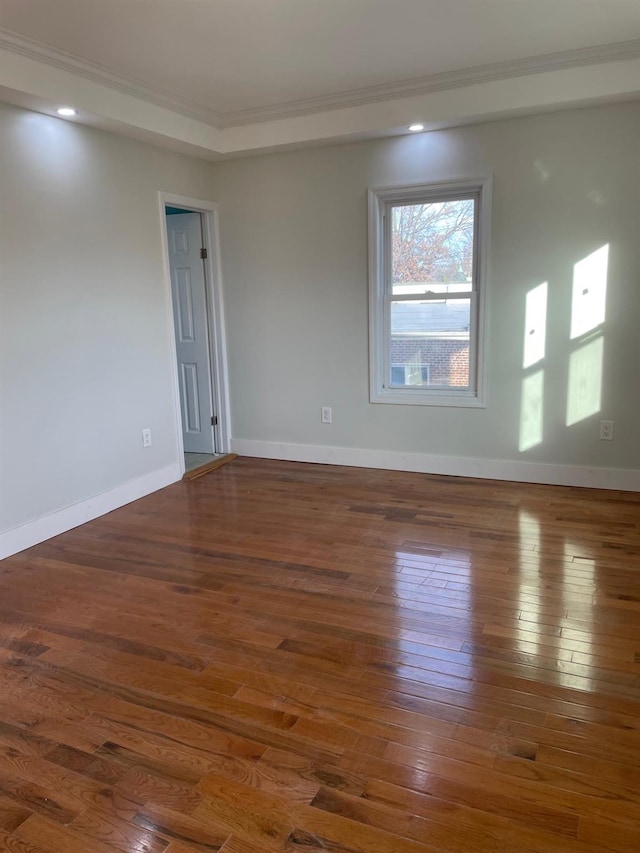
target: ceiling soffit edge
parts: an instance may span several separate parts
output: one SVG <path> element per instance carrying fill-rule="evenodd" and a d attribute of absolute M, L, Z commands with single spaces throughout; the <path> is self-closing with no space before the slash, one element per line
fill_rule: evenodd
<path fill-rule="evenodd" d="M 196 119 L 215 128 L 235 127 L 341 109 L 470 86 L 484 83 L 578 67 L 640 58 L 640 39 L 589 47 L 478 66 L 385 84 L 345 91 L 324 96 L 286 102 L 269 106 L 222 113 L 190 100 L 178 97 L 119 74 L 106 67 L 79 58 L 74 55 L 0 28 L 0 48 L 50 65 L 190 118 Z"/>
<path fill-rule="evenodd" d="M 189 118 L 195 119 L 216 127 L 220 126 L 222 119 L 221 114 L 201 104 L 188 100 L 149 86 L 134 79 L 118 74 L 110 69 L 58 49 L 0 28 L 0 48 L 63 70 L 121 92 L 175 112 Z"/>
<path fill-rule="evenodd" d="M 287 102 L 273 106 L 221 113 L 221 127 L 231 127 L 305 115 L 337 109 L 355 107 L 387 100 L 399 99 L 518 77 L 579 67 L 640 58 L 640 39 L 633 40 L 483 65 L 375 86 L 356 89 L 319 97 Z"/>

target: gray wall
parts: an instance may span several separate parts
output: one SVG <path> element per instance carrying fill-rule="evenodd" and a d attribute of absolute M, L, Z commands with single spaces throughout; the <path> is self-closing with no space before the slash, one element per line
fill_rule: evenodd
<path fill-rule="evenodd" d="M 210 166 L 195 160 L 31 112 L 0 105 L 0 464 L 0 532 L 83 500 L 177 461 L 170 354 L 160 236 L 158 190 L 200 197 L 210 178 Z M 142 450 L 141 428 L 153 429 L 153 447 Z"/>
<path fill-rule="evenodd" d="M 638 414 L 637 367 L 640 359 L 638 258 L 640 242 L 638 142 L 640 138 L 640 106 L 632 104 L 575 111 L 401 138 L 307 150 L 208 164 L 59 120 L 0 105 L 0 533 L 177 462 L 169 331 L 167 327 L 157 190 L 219 200 L 234 438 L 264 441 L 611 467 L 640 468 L 636 439 Z M 483 174 L 495 174 L 488 348 L 488 406 L 483 410 L 376 405 L 368 403 L 366 187 Z M 607 316 L 604 331 L 602 411 L 570 427 L 565 425 L 573 264 L 605 244 L 610 244 Z M 525 293 L 544 280 L 550 287 L 543 443 L 523 453 L 519 449 Z M 616 420 L 615 441 L 598 441 L 599 418 Z M 322 405 L 333 406 L 334 424 L 320 424 Z M 153 447 L 141 448 L 141 428 L 153 429 Z"/>
<path fill-rule="evenodd" d="M 611 467 L 640 468 L 637 444 L 640 292 L 639 269 L 640 222 L 639 199 L 640 106 L 636 103 L 564 112 L 400 138 L 283 153 L 215 164 L 212 196 L 220 202 L 234 438 L 473 457 Z M 368 398 L 367 255 L 366 187 L 489 174 L 495 175 L 487 348 L 488 390 L 485 410 L 370 404 Z M 576 346 L 569 339 L 574 264 L 607 243 L 610 247 L 601 411 L 571 426 L 566 425 L 569 360 Z M 527 292 L 546 280 L 549 285 L 543 443 L 524 452 L 519 450 L 525 301 Z M 615 441 L 599 441 L 599 419 L 615 419 Z M 333 406 L 333 425 L 319 423 L 322 405 Z"/>

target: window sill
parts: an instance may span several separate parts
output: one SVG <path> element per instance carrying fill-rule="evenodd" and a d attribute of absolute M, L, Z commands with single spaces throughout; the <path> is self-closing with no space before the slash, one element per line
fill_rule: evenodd
<path fill-rule="evenodd" d="M 380 389 L 370 393 L 370 403 L 431 406 L 475 408 L 485 408 L 486 406 L 483 400 L 473 393 L 454 393 L 446 392 L 393 389 Z"/>

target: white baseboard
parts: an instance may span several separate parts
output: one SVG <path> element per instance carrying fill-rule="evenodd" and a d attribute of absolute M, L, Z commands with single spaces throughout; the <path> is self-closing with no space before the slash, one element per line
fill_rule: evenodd
<path fill-rule="evenodd" d="M 512 460 L 433 455 L 392 451 L 271 442 L 246 439 L 231 439 L 231 451 L 242 456 L 382 469 L 499 480 L 629 491 L 640 491 L 640 469 L 622 469 L 526 462 Z"/>
<path fill-rule="evenodd" d="M 358 467 L 362 467 L 500 480 L 630 491 L 640 491 L 640 470 L 547 464 L 498 459 L 485 459 L 314 445 L 294 444 L 243 439 L 232 439 L 230 451 L 242 456 Z M 0 560 L 87 522 L 180 480 L 183 473 L 178 462 L 167 467 L 127 482 L 103 493 L 0 534 Z"/>
<path fill-rule="evenodd" d="M 0 534 L 0 559 L 2 559 L 69 530 L 158 490 L 181 479 L 182 471 L 178 462 L 166 467 L 134 479 L 88 499 L 42 517 Z"/>

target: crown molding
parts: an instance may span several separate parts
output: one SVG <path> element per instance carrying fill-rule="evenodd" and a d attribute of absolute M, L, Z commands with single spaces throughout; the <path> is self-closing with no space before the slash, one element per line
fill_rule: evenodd
<path fill-rule="evenodd" d="M 0 48 L 72 74 L 207 125 L 215 130 L 247 126 L 284 119 L 301 118 L 316 114 L 421 96 L 483 84 L 539 74 L 640 58 L 640 39 L 595 46 L 478 66 L 385 84 L 339 92 L 328 95 L 236 111 L 221 112 L 204 105 L 152 87 L 97 64 L 10 31 L 0 28 Z"/>
<path fill-rule="evenodd" d="M 0 48 L 68 72 L 182 115 L 216 127 L 220 126 L 222 118 L 221 114 L 203 105 L 149 86 L 134 79 L 123 76 L 103 66 L 78 57 L 69 53 L 4 29 L 0 28 Z"/>
<path fill-rule="evenodd" d="M 297 117 L 333 110 L 356 107 L 379 102 L 416 96 L 530 75 L 592 65 L 640 58 L 640 38 L 628 41 L 601 45 L 478 66 L 385 84 L 335 93 L 325 96 L 286 102 L 271 106 L 221 113 L 219 127 L 224 128 Z"/>

